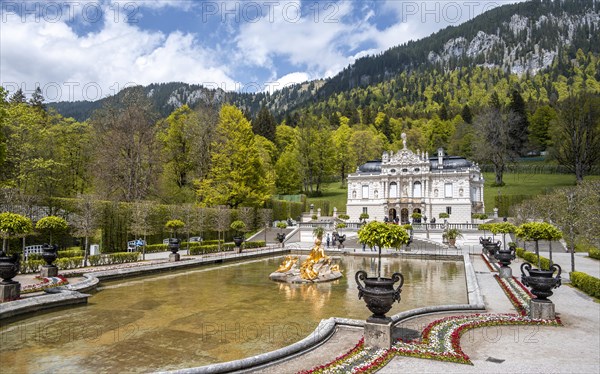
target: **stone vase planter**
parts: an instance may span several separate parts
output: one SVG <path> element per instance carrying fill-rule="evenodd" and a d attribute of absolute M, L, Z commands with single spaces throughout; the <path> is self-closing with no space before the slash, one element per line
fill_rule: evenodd
<path fill-rule="evenodd" d="M 284 233 L 278 233 L 277 232 L 276 237 L 279 242 L 279 243 L 283 243 L 284 239 L 285 241 L 286 234 Z M 235 237 L 234 240 L 235 242 Z"/>
<path fill-rule="evenodd" d="M 233 237 L 233 241 L 236 247 L 238 247 L 238 251 L 242 252 L 241 251 L 241 247 L 244 241 L 244 237 Z"/>
<path fill-rule="evenodd" d="M 497 251 L 494 255 L 496 259 L 502 266 L 503 267 L 507 267 L 512 263 L 510 262 L 516 258 L 516 254 L 515 247 L 509 247 L 509 249 L 501 249 Z"/>
<path fill-rule="evenodd" d="M 363 297 L 368 309 L 374 314 L 370 318 L 378 320 L 385 320 L 388 318 L 384 315 L 391 309 L 394 302 L 399 302 L 401 290 L 404 280 L 403 275 L 399 273 L 394 273 L 391 278 L 387 278 L 367 277 L 367 272 L 360 270 L 355 274 L 355 278 L 359 292 L 359 299 Z M 400 282 L 398 286 L 394 288 L 395 282 Z M 365 284 L 361 286 L 361 280 Z"/>
<path fill-rule="evenodd" d="M 52 245 L 44 244 L 42 248 L 42 257 L 46 262 L 48 267 L 49 266 L 53 266 L 53 262 L 58 258 L 57 251 L 58 247 L 56 245 Z"/>
<path fill-rule="evenodd" d="M 550 290 L 560 287 L 561 283 L 561 267 L 554 263 L 550 268 L 550 270 L 544 270 L 533 268 L 530 263 L 523 263 L 521 266 L 522 277 L 521 278 L 523 284 L 531 288 L 531 293 L 535 295 L 539 301 L 550 301 L 546 299 L 554 293 Z M 557 274 L 554 278 L 553 276 L 556 271 Z"/>
<path fill-rule="evenodd" d="M 4 252 L 0 252 L 0 277 L 2 280 L 1 284 L 12 284 L 17 282 L 12 280 L 18 273 L 20 269 L 20 259 L 18 254 L 14 254 L 11 256 L 7 256 Z"/>
<path fill-rule="evenodd" d="M 346 239 L 346 235 L 340 235 L 338 238 L 339 244 L 339 248 L 343 248 L 344 246 L 343 244 Z"/>
<path fill-rule="evenodd" d="M 175 254 L 179 251 L 180 247 L 180 239 L 176 238 L 169 238 L 168 249 L 174 254 Z"/>
<path fill-rule="evenodd" d="M 499 241 L 495 243 L 491 242 L 488 244 L 483 245 L 484 250 L 486 251 L 487 255 L 490 260 L 495 259 L 495 254 L 499 251 L 501 246 L 501 242 Z"/>

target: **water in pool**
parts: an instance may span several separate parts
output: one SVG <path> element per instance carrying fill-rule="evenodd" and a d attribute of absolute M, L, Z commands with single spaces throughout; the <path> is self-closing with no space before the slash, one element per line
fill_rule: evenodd
<path fill-rule="evenodd" d="M 358 300 L 354 272 L 366 269 L 371 277 L 375 275 L 377 259 L 344 257 L 335 259 L 343 270 L 344 277 L 331 283 L 311 284 L 281 284 L 269 280 L 268 275 L 278 267 L 283 258 L 272 258 L 237 264 L 228 264 L 103 283 L 86 305 L 37 314 L 25 319 L 0 325 L 0 362 L 3 369 L 18 373 L 71 372 L 143 372 L 185 368 L 238 359 L 277 349 L 302 339 L 312 332 L 322 319 L 332 316 L 366 320 L 370 313 L 362 300 Z M 401 272 L 405 278 L 400 303 L 394 305 L 389 315 L 424 306 L 468 303 L 463 262 L 383 258 L 382 275 L 389 276 L 394 272 Z"/>

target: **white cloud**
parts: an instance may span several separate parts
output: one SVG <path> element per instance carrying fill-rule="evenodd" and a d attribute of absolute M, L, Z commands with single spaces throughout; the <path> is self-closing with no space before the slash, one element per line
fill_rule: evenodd
<path fill-rule="evenodd" d="M 304 72 L 294 72 L 285 75 L 273 82 L 268 82 L 270 83 L 265 84 L 265 91 L 273 92 L 295 84 L 299 84 L 308 81 L 312 79 L 308 73 Z"/>
<path fill-rule="evenodd" d="M 213 51 L 204 47 L 190 34 L 175 32 L 167 34 L 142 30 L 135 25 L 124 22 L 110 22 L 108 17 L 100 31 L 82 36 L 77 35 L 65 22 L 23 22 L 17 17 L 8 17 L 1 27 L 11 32 L 0 32 L 0 74 L 3 86 L 11 90 L 22 87 L 26 93 L 33 91 L 38 83 L 44 89 L 52 89 L 46 96 L 51 101 L 88 99 L 93 100 L 114 93 L 127 84 L 144 84 L 178 81 L 230 88 L 235 86 L 235 81 L 228 72 L 214 57 Z"/>

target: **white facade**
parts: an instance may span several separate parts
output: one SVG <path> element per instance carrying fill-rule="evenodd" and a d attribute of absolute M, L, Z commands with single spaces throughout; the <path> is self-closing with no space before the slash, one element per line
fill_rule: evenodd
<path fill-rule="evenodd" d="M 439 224 L 445 220 L 439 218 L 439 213 L 449 213 L 448 223 L 472 223 L 471 213 L 484 213 L 483 192 L 484 181 L 479 166 L 463 158 L 444 156 L 443 148 L 438 150 L 438 157 L 429 158 L 428 154 L 419 151 L 415 153 L 406 148 L 406 144 L 404 140 L 404 148 L 396 153 L 384 153 L 381 161 L 371 161 L 359 167 L 356 172 L 348 176 L 348 190 L 347 213 L 352 221 L 358 221 L 361 213 L 367 213 L 370 220 L 383 221 L 386 217 L 390 220 L 397 219 L 405 224 L 411 221 L 411 214 L 415 212 L 420 213 L 430 222 L 433 217 Z"/>

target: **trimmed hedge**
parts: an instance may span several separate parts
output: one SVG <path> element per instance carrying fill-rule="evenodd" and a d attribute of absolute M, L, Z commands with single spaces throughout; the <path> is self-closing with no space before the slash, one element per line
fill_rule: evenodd
<path fill-rule="evenodd" d="M 40 267 L 46 264 L 47 263 L 43 260 L 35 259 L 30 258 L 33 256 L 29 256 L 31 257 L 26 261 L 21 261 L 20 264 L 20 273 L 23 274 L 39 272 L 40 271 Z"/>
<path fill-rule="evenodd" d="M 523 248 L 517 248 L 516 251 L 516 255 L 521 258 L 529 262 L 533 265 L 537 266 L 538 261 L 538 257 L 535 253 L 527 251 Z M 549 270 L 550 266 L 550 260 L 542 256 L 540 256 L 540 262 L 542 270 Z"/>
<path fill-rule="evenodd" d="M 589 256 L 590 257 L 595 259 L 600 260 L 600 250 L 596 248 L 590 248 L 588 252 Z"/>
<path fill-rule="evenodd" d="M 73 269 L 82 267 L 83 266 L 83 262 L 84 256 L 79 256 L 81 257 L 72 257 L 58 258 L 58 259 L 54 261 L 54 265 L 56 265 L 57 266 L 59 270 Z"/>
<path fill-rule="evenodd" d="M 196 247 L 190 249 L 188 254 L 191 255 L 195 255 L 215 253 L 228 251 L 232 251 L 235 247 L 236 246 L 232 243 L 225 243 L 221 245 L 221 249 L 219 252 L 219 247 L 217 244 L 209 245 L 204 245 Z"/>
<path fill-rule="evenodd" d="M 118 252 L 116 253 L 103 254 L 97 255 L 89 256 L 89 261 L 92 266 L 119 264 L 126 263 L 137 262 L 139 258 L 140 252 Z"/>
<path fill-rule="evenodd" d="M 154 244 L 152 245 L 146 245 L 145 249 L 145 253 L 152 253 L 163 252 L 168 250 L 168 246 L 165 244 Z"/>
<path fill-rule="evenodd" d="M 571 272 L 570 275 L 571 284 L 582 291 L 591 296 L 598 298 L 600 298 L 600 279 L 594 277 L 582 272 Z"/>
<path fill-rule="evenodd" d="M 57 252 L 58 258 L 62 258 L 79 257 L 83 257 L 84 255 L 84 251 L 79 249 L 74 249 L 76 250 L 69 250 L 59 251 Z"/>
<path fill-rule="evenodd" d="M 264 241 L 247 241 L 249 242 L 244 242 L 243 247 L 243 248 L 248 249 L 265 247 L 266 246 L 266 242 Z"/>

